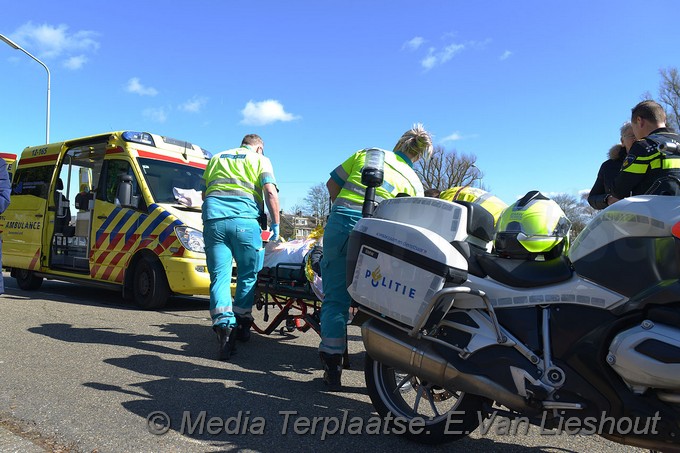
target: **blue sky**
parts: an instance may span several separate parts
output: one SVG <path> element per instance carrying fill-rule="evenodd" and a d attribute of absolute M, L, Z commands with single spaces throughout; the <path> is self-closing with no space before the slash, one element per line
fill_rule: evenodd
<path fill-rule="evenodd" d="M 257 132 L 265 141 L 265 152 L 273 162 L 284 210 L 300 204 L 311 186 L 327 181 L 329 172 L 353 152 L 364 147 L 392 148 L 399 136 L 415 122 L 422 122 L 444 148 L 476 155 L 484 186 L 509 203 L 533 188 L 548 193 L 576 193 L 590 188 L 610 146 L 619 141 L 619 128 L 646 91 L 657 95 L 661 68 L 680 67 L 680 26 L 662 26 L 680 15 L 680 3 L 673 1 L 428 1 L 208 1 L 128 1 L 107 2 L 71 0 L 61 2 L 1 0 L 0 31 L 47 64 L 51 72 L 51 142 L 116 130 L 141 130 L 190 141 L 212 152 L 238 146 L 243 135 Z M 14 152 L 45 142 L 46 72 L 26 55 L 0 42 L 0 152 Z"/>

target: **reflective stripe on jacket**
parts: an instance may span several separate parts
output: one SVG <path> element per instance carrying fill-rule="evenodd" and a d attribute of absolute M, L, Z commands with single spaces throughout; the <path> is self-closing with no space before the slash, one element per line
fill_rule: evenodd
<path fill-rule="evenodd" d="M 267 183 L 276 184 L 271 163 L 268 158 L 243 147 L 221 152 L 213 157 L 208 164 L 203 177 L 206 182 L 206 197 L 217 196 L 243 197 L 254 201 L 261 209 L 263 204 L 262 187 Z"/>
<path fill-rule="evenodd" d="M 423 196 L 423 187 L 412 167 L 411 159 L 399 152 L 385 151 L 384 181 L 382 185 L 376 189 L 376 202 L 395 197 L 400 193 L 405 193 L 412 196 Z M 342 187 L 333 205 L 361 211 L 365 195 L 366 186 L 361 183 L 361 172 L 364 166 L 366 155 L 366 149 L 357 152 L 331 172 L 331 178 Z"/>
<path fill-rule="evenodd" d="M 245 147 L 242 147 L 221 152 L 212 157 L 207 166 L 203 176 L 206 184 L 205 199 L 202 215 L 204 221 L 210 219 L 239 217 L 244 218 L 257 218 L 264 208 L 263 197 L 263 188 L 266 183 L 276 184 L 271 162 L 268 158 Z"/>
<path fill-rule="evenodd" d="M 614 183 L 612 194 L 618 198 L 622 198 L 628 195 L 653 194 L 676 195 L 680 193 L 680 187 L 667 188 L 668 184 L 658 184 L 659 181 L 680 180 L 680 154 L 662 152 L 658 149 L 660 144 L 669 142 L 680 143 L 680 137 L 666 128 L 658 128 L 647 137 L 634 143 L 622 166 L 621 170 Z M 679 186 L 676 182 L 670 186 Z"/>

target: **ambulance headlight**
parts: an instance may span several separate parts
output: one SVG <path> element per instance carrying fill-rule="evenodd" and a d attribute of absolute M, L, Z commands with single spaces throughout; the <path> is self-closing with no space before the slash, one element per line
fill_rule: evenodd
<path fill-rule="evenodd" d="M 182 245 L 188 250 L 193 252 L 204 253 L 204 242 L 203 235 L 202 231 L 190 227 L 184 226 L 175 227 L 175 232 Z"/>

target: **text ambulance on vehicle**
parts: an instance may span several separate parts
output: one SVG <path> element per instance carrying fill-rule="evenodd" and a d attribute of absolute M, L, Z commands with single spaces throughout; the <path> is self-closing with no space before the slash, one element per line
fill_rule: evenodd
<path fill-rule="evenodd" d="M 23 290 L 37 289 L 46 278 L 122 288 L 124 296 L 144 308 L 162 307 L 171 294 L 208 295 L 210 280 L 206 265 L 202 229 L 200 192 L 204 189 L 202 177 L 210 155 L 197 145 L 148 133 L 126 131 L 108 133 L 40 146 L 29 147 L 24 150 L 14 171 L 10 206 L 0 218 L 0 228 L 3 232 L 3 265 Z"/>

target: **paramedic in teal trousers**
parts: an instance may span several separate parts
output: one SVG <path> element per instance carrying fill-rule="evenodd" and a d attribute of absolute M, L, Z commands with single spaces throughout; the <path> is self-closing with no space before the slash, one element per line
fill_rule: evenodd
<path fill-rule="evenodd" d="M 271 220 L 272 241 L 279 238 L 279 205 L 276 183 L 271 162 L 264 154 L 264 143 L 258 135 L 251 134 L 244 137 L 240 148 L 232 149 L 218 153 L 210 159 L 203 176 L 206 186 L 202 211 L 206 259 L 210 277 L 210 312 L 213 328 L 217 334 L 219 345 L 218 360 L 228 360 L 235 349 L 235 340 L 245 341 L 249 339 L 253 319 L 251 314 L 257 276 L 262 267 L 264 252 L 258 219 L 266 203 Z M 237 264 L 237 283 L 233 306 L 231 296 L 232 257 Z"/>
<path fill-rule="evenodd" d="M 321 325 L 321 340 L 319 351 L 324 370 L 323 379 L 329 390 L 339 390 L 341 386 L 342 359 L 346 346 L 346 329 L 351 299 L 346 287 L 346 264 L 347 244 L 350 232 L 361 217 L 366 187 L 361 182 L 361 173 L 366 156 L 366 149 L 357 152 L 331 172 L 327 185 L 330 197 L 333 202 L 329 219 L 324 231 L 323 242 L 324 252 L 321 265 L 324 296 L 320 317 Z M 376 191 L 376 201 L 393 198 L 402 193 L 412 196 L 423 196 L 423 187 L 413 168 L 413 164 L 422 157 L 428 159 L 432 152 L 432 138 L 420 123 L 402 135 L 392 152 L 385 151 L 384 183 Z"/>

